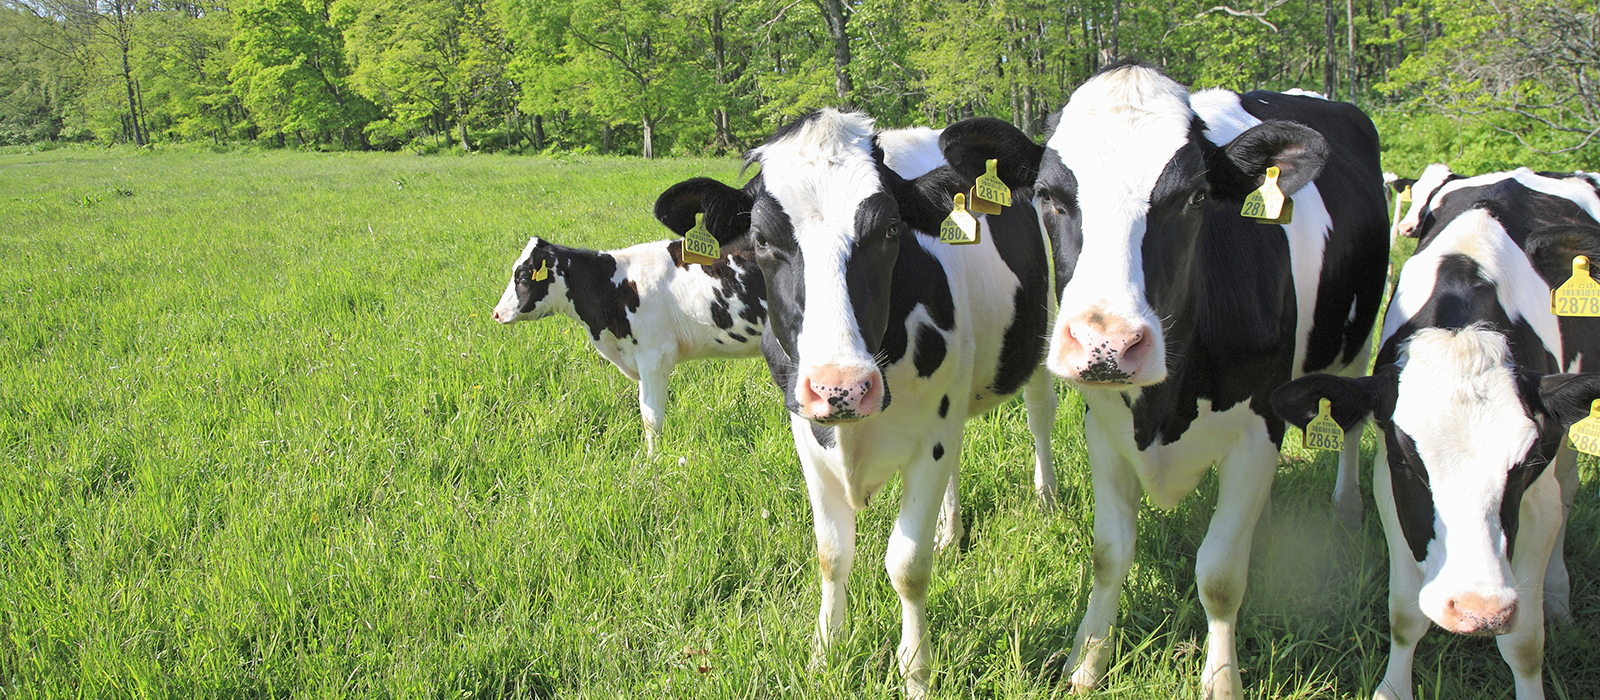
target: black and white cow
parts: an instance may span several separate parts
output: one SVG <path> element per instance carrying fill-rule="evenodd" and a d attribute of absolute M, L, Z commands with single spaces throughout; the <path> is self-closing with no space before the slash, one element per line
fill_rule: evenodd
<path fill-rule="evenodd" d="M 1401 271 L 1386 318 L 1374 375 L 1360 379 L 1308 376 L 1286 385 L 1273 396 L 1280 415 L 1301 426 L 1316 413 L 1318 399 L 1329 398 L 1340 425 L 1356 424 L 1369 415 L 1384 434 L 1375 463 L 1374 489 L 1390 553 L 1391 658 L 1377 698 L 1407 700 L 1412 697 L 1412 656 L 1430 620 L 1453 633 L 1498 634 L 1500 651 L 1513 670 L 1518 699 L 1543 698 L 1541 675 L 1545 613 L 1558 620 L 1570 615 L 1567 573 L 1560 555 L 1565 514 L 1577 485 L 1576 456 L 1564 438 L 1567 427 L 1587 414 L 1591 400 L 1600 397 L 1600 375 L 1568 374 L 1600 361 L 1600 318 L 1557 318 L 1550 313 L 1551 290 L 1569 279 L 1574 255 L 1600 258 L 1600 204 L 1590 180 L 1568 174 L 1547 177 L 1525 170 L 1455 179 L 1422 190 L 1418 249 Z"/>
<path fill-rule="evenodd" d="M 760 353 L 760 338 L 767 325 L 764 281 L 748 247 L 730 247 L 714 265 L 683 262 L 681 239 L 663 240 L 605 252 L 560 246 L 534 236 L 513 264 L 511 278 L 491 316 L 502 325 L 563 314 L 584 326 L 593 347 L 639 387 L 639 407 L 646 430 L 647 453 L 652 453 L 664 423 L 669 377 L 677 363 L 696 359 L 752 357 Z"/>
<path fill-rule="evenodd" d="M 1068 663 L 1074 688 L 1090 689 L 1104 676 L 1121 588 L 1133 560 L 1141 491 L 1159 508 L 1174 508 L 1216 463 L 1220 481 L 1217 507 L 1197 556 L 1198 589 L 1210 624 L 1202 683 L 1206 697 L 1237 698 L 1242 692 L 1234 639 L 1237 612 L 1244 593 L 1252 531 L 1268 499 L 1285 425 L 1270 409 L 1271 390 L 1306 371 L 1363 374 L 1386 272 L 1388 226 L 1375 127 L 1356 107 L 1311 96 L 1213 90 L 1193 94 L 1152 67 L 1120 63 L 1098 72 L 1075 91 L 1045 142 L 1026 154 L 973 147 L 971 160 L 950 157 L 953 168 L 971 174 L 987 158 L 1040 162 L 1034 185 L 1041 220 L 1054 245 L 1059 307 L 1047 362 L 1050 369 L 1078 385 L 1087 406 L 1085 428 L 1095 495 L 1094 587 Z M 1280 186 L 1294 201 L 1292 224 L 1262 224 L 1239 216 L 1243 201 L 1273 164 L 1281 170 Z M 1347 435 L 1339 488 L 1347 503 L 1360 503 L 1355 478 L 1359 425 Z"/>
<path fill-rule="evenodd" d="M 902 477 L 899 514 L 887 547 L 886 566 L 904 610 L 898 658 L 909 696 L 925 696 L 930 672 L 926 606 L 934 552 L 941 495 L 956 477 L 965 421 L 1000 404 L 1024 387 L 1030 426 L 1047 458 L 1055 398 L 1048 373 L 1041 370 L 1049 312 L 1048 266 L 1044 244 L 1027 190 L 1015 190 L 1015 205 L 981 219 L 981 243 L 959 247 L 938 242 L 938 231 L 955 195 L 973 184 L 942 165 L 908 181 L 884 163 L 935 162 L 924 137 L 920 159 L 885 150 L 906 141 L 875 137 L 870 117 L 826 109 L 787 125 L 750 155 L 761 171 L 742 191 L 702 178 L 671 187 L 657 203 L 658 218 L 678 232 L 690 228 L 695 211 L 729 209 L 751 212 L 745 226 L 725 225 L 728 216 L 708 225 L 720 241 L 749 236 L 768 283 L 771 324 L 762 345 L 773 380 L 783 393 L 812 505 L 822 583 L 817 635 L 819 653 L 825 653 L 843 625 L 846 583 L 855 556 L 855 517 L 897 472 Z M 995 119 L 962 123 L 962 131 L 992 140 L 1029 142 L 1018 130 Z M 947 131 L 939 138 L 945 156 L 962 147 Z"/>

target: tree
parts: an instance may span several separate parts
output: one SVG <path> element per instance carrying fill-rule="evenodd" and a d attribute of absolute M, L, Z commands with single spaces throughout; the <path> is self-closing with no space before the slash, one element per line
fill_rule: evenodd
<path fill-rule="evenodd" d="M 235 13 L 233 48 L 238 58 L 230 73 L 235 89 L 254 121 L 267 135 L 295 135 L 299 141 L 337 139 L 348 147 L 352 131 L 365 142 L 363 127 L 376 116 L 375 106 L 355 92 L 349 85 L 350 70 L 344 58 L 344 34 L 331 18 L 332 0 L 239 0 Z"/>

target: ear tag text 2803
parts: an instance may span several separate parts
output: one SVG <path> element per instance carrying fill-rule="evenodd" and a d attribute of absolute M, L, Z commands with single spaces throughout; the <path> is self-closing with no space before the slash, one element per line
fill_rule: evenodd
<path fill-rule="evenodd" d="M 1269 166 L 1266 171 L 1265 178 L 1260 188 L 1248 195 L 1240 214 L 1258 220 L 1262 223 L 1279 224 L 1287 224 L 1292 221 L 1293 205 L 1292 200 L 1285 196 L 1278 185 L 1280 170 L 1275 166 Z"/>
<path fill-rule="evenodd" d="M 997 159 L 988 159 L 986 163 L 986 172 L 978 177 L 971 191 L 970 208 L 972 212 L 987 214 L 1001 214 L 1001 207 L 1012 205 L 1011 190 L 997 175 Z"/>
<path fill-rule="evenodd" d="M 532 272 L 531 277 L 532 281 L 545 281 L 549 276 L 548 261 L 542 259 L 540 268 Z"/>
<path fill-rule="evenodd" d="M 979 230 L 978 221 L 965 209 L 965 196 L 959 193 L 954 196 L 954 207 L 950 214 L 941 224 L 939 240 L 945 243 L 959 245 L 979 243 Z"/>
<path fill-rule="evenodd" d="M 703 213 L 696 213 L 694 226 L 684 234 L 683 253 L 683 262 L 710 265 L 716 263 L 720 256 L 720 246 L 718 242 L 703 225 Z"/>
<path fill-rule="evenodd" d="M 1343 450 L 1344 444 L 1344 430 L 1330 417 L 1331 403 L 1328 398 L 1319 399 L 1318 415 L 1307 424 L 1303 432 L 1303 446 L 1312 449 L 1338 452 Z"/>
<path fill-rule="evenodd" d="M 1590 276 L 1588 260 L 1585 256 L 1576 256 L 1572 262 L 1573 271 L 1570 279 L 1552 292 L 1551 303 L 1551 311 L 1555 316 L 1578 317 L 1600 317 L 1600 285 Z"/>
<path fill-rule="evenodd" d="M 1600 399 L 1596 399 L 1591 405 L 1591 412 L 1589 416 L 1573 424 L 1570 429 L 1568 435 L 1574 449 L 1585 454 L 1600 456 Z"/>

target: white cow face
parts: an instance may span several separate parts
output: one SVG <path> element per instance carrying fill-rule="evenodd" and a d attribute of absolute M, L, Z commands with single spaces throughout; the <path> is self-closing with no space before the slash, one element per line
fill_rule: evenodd
<path fill-rule="evenodd" d="M 554 301 L 566 299 L 565 279 L 557 271 L 557 260 L 554 248 L 548 243 L 534 236 L 511 267 L 511 279 L 491 315 L 498 323 L 507 324 L 525 320 L 536 320 L 554 313 Z"/>
<path fill-rule="evenodd" d="M 1411 187 L 1412 201 L 1410 206 L 1399 221 L 1396 232 L 1399 236 L 1414 237 L 1422 220 L 1433 205 L 1432 199 L 1445 184 L 1457 177 L 1446 164 L 1439 163 L 1428 165 Z"/>

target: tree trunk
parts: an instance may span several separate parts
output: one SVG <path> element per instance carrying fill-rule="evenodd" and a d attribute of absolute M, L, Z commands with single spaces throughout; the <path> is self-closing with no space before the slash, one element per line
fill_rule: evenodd
<path fill-rule="evenodd" d="M 642 154 L 645 159 L 653 159 L 653 128 L 654 124 L 650 118 L 647 116 L 641 119 L 642 125 Z"/>
<path fill-rule="evenodd" d="M 853 88 L 848 72 L 848 68 L 851 58 L 846 24 L 848 18 L 846 14 L 843 0 L 819 0 L 827 29 L 832 39 L 835 75 L 836 79 L 836 93 L 840 108 L 851 108 L 851 95 Z"/>
<path fill-rule="evenodd" d="M 471 151 L 470 143 L 468 136 L 466 117 L 463 107 L 459 98 L 456 98 L 454 102 L 456 118 L 459 129 L 460 139 L 461 144 L 464 151 Z"/>
<path fill-rule="evenodd" d="M 1113 61 L 1120 58 L 1119 34 L 1121 11 L 1121 0 L 1113 0 L 1110 41 L 1110 55 Z"/>
<path fill-rule="evenodd" d="M 1337 25 L 1337 16 L 1332 0 L 1324 0 L 1324 36 L 1325 40 L 1323 93 L 1330 99 L 1336 99 L 1337 71 L 1336 33 Z"/>
<path fill-rule="evenodd" d="M 718 100 L 726 99 L 724 88 L 726 84 L 726 49 L 723 28 L 723 11 L 719 9 L 713 14 L 711 23 L 713 52 L 715 66 L 714 82 L 718 89 Z M 732 139 L 728 113 L 724 106 L 720 105 L 713 110 L 713 117 L 715 132 L 713 147 L 719 156 L 732 148 Z"/>
<path fill-rule="evenodd" d="M 536 151 L 543 151 L 545 147 L 545 136 L 542 115 L 536 113 L 533 117 L 533 128 L 534 126 L 533 137 L 534 141 L 533 146 Z"/>
<path fill-rule="evenodd" d="M 603 154 L 610 154 L 612 143 L 612 129 L 608 122 L 602 125 L 601 142 L 601 149 Z"/>
<path fill-rule="evenodd" d="M 1348 69 L 1346 85 L 1347 85 L 1347 99 L 1354 100 L 1354 91 L 1356 80 L 1355 45 L 1353 16 L 1353 0 L 1346 0 L 1346 16 L 1348 47 L 1348 59 L 1347 63 Z"/>
<path fill-rule="evenodd" d="M 129 47 L 125 43 L 121 47 L 121 57 L 127 95 L 132 134 L 135 145 L 142 146 L 147 142 L 140 128 L 140 122 L 134 85 L 134 81 L 131 75 L 131 67 L 129 59 Z"/>

